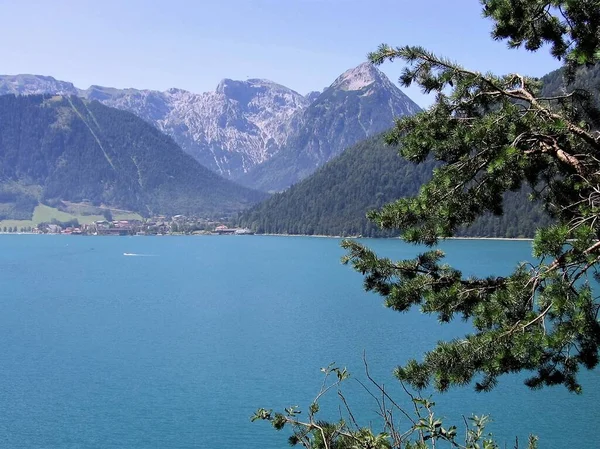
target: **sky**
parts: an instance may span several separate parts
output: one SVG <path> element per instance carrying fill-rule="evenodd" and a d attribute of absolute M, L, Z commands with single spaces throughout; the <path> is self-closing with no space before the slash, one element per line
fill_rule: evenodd
<path fill-rule="evenodd" d="M 304 94 L 327 87 L 344 71 L 365 61 L 367 53 L 376 49 L 379 44 L 402 45 L 420 45 L 474 70 L 502 73 L 516 72 L 539 77 L 560 66 L 545 50 L 535 53 L 508 49 L 505 42 L 495 42 L 490 37 L 492 22 L 482 18 L 479 0 L 111 0 L 0 0 L 0 73 L 13 75 L 20 73 L 47 75 L 73 83 L 80 88 L 98 85 L 114 87 L 165 90 L 172 87 L 198 92 L 213 91 L 221 79 L 267 78 Z M 432 100 L 413 86 L 402 90 L 421 106 L 428 106 Z M 401 62 L 392 62 L 379 67 L 396 83 L 402 67 Z"/>

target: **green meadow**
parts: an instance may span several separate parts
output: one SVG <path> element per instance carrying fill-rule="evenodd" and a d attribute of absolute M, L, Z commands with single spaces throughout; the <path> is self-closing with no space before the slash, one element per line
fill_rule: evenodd
<path fill-rule="evenodd" d="M 67 212 L 45 205 L 39 204 L 34 210 L 33 215 L 31 220 L 0 220 L 0 231 L 5 227 L 10 227 L 19 229 L 23 227 L 34 227 L 43 222 L 51 222 L 53 219 L 58 221 L 65 222 L 77 219 L 80 224 L 89 224 L 95 221 L 106 219 L 103 215 L 90 213 L 92 210 L 91 206 L 70 204 Z M 141 215 L 132 212 L 114 209 L 110 209 L 114 220 L 142 220 Z M 98 212 L 98 208 L 94 208 L 94 212 Z"/>

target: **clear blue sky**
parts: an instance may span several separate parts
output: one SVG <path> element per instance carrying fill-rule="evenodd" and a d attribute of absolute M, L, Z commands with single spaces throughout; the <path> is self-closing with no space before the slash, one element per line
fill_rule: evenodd
<path fill-rule="evenodd" d="M 164 90 L 173 86 L 197 92 L 213 90 L 221 79 L 267 78 L 304 93 L 326 87 L 343 71 L 364 61 L 366 54 L 382 43 L 393 45 L 418 44 L 477 70 L 503 73 L 516 71 L 538 77 L 559 66 L 545 51 L 535 54 L 507 49 L 504 42 L 494 42 L 489 37 L 491 22 L 482 18 L 478 0 L 165 0 L 0 0 L 0 74 L 30 73 L 47 75 L 73 82 L 77 87 L 86 88 L 92 84 L 123 88 L 130 87 Z M 401 69 L 399 63 L 386 63 L 381 69 L 396 82 Z M 422 106 L 430 102 L 415 88 L 404 91 Z"/>

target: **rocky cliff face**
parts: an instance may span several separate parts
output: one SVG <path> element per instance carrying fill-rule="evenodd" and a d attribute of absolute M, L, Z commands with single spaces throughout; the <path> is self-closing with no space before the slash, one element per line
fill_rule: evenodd
<path fill-rule="evenodd" d="M 295 114 L 288 127 L 290 133 L 284 147 L 268 161 L 252 170 L 239 179 L 243 184 L 267 191 L 280 191 L 313 173 L 319 167 L 340 153 L 345 149 L 370 136 L 385 130 L 392 126 L 394 118 L 419 112 L 420 108 L 385 76 L 382 72 L 369 63 L 365 63 L 342 74 L 305 109 Z"/>
<path fill-rule="evenodd" d="M 0 76 L 0 95 L 10 94 L 19 95 L 23 95 L 44 94 L 48 93 L 66 95 L 78 95 L 79 91 L 72 83 L 57 80 L 50 76 L 46 76 L 23 74 L 17 75 L 6 75 Z"/>
<path fill-rule="evenodd" d="M 37 94 L 44 93 L 79 96 L 134 113 L 173 138 L 184 150 L 205 166 L 222 175 L 265 190 L 280 190 L 312 173 L 315 169 L 354 143 L 391 126 L 394 117 L 415 113 L 419 108 L 378 70 L 370 64 L 365 63 L 344 73 L 322 92 L 312 92 L 304 96 L 282 85 L 264 79 L 250 79 L 243 81 L 224 79 L 214 91 L 198 94 L 179 89 L 170 89 L 164 92 L 133 89 L 118 89 L 96 86 L 81 91 L 69 83 L 42 76 L 32 75 L 0 76 L 0 94 Z"/>
<path fill-rule="evenodd" d="M 230 178 L 235 178 L 264 162 L 280 148 L 286 137 L 286 124 L 294 113 L 306 107 L 309 101 L 293 90 L 267 80 L 253 79 L 242 81 L 223 79 L 214 92 L 198 94 L 179 89 L 170 89 L 166 92 L 129 90 L 118 91 L 111 89 L 93 87 L 80 93 L 87 98 L 99 100 L 107 105 L 132 112 L 153 124 L 159 129 L 172 137 L 184 150 L 210 169 Z"/>
<path fill-rule="evenodd" d="M 170 136 L 187 152 L 208 168 L 229 178 L 235 178 L 264 162 L 281 147 L 287 136 L 287 124 L 294 113 L 307 107 L 310 100 L 289 88 L 267 80 L 255 79 L 240 81 L 225 79 L 218 85 L 215 91 L 198 94 L 179 89 L 170 89 L 164 92 L 133 89 L 118 89 L 99 86 L 92 86 L 85 90 L 77 89 L 70 83 L 57 80 L 51 77 L 35 75 L 17 75 L 13 76 L 0 76 L 0 94 L 49 94 L 76 95 L 87 99 L 100 101 L 106 105 L 134 113 Z"/>

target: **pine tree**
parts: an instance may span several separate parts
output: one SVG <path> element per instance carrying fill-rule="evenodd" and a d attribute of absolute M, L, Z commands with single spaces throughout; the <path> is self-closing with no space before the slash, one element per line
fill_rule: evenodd
<path fill-rule="evenodd" d="M 387 137 L 387 143 L 400 146 L 400 155 L 418 164 L 433 158 L 440 163 L 431 181 L 422 186 L 418 195 L 389 204 L 369 215 L 381 228 L 400 228 L 404 241 L 435 246 L 440 238 L 450 237 L 485 213 L 503 214 L 503 194 L 528 185 L 556 223 L 537 230 L 532 249 L 537 265 L 521 264 L 507 277 L 465 278 L 461 272 L 443 263 L 444 254 L 435 247 L 413 259 L 395 262 L 381 257 L 356 242 L 346 241 L 343 245 L 348 251 L 345 261 L 365 275 L 365 287 L 382 295 L 387 306 L 400 312 L 418 306 L 425 313 L 437 315 L 442 323 L 458 317 L 470 319 L 475 331 L 461 339 L 441 343 L 420 361 L 412 360 L 395 374 L 418 389 L 432 384 L 441 392 L 453 385 L 464 385 L 476 380 L 476 390 L 491 390 L 502 374 L 530 369 L 536 373 L 525 382 L 529 387 L 562 384 L 575 393 L 582 390 L 576 376 L 580 366 L 590 369 L 597 366 L 600 340 L 599 305 L 591 289 L 592 276 L 597 276 L 600 251 L 600 114 L 589 91 L 569 87 L 579 69 L 600 61 L 600 0 L 543 1 L 539 0 L 482 0 L 484 15 L 494 20 L 494 39 L 508 39 L 509 46 L 537 50 L 549 42 L 553 56 L 564 62 L 566 89 L 554 96 L 541 95 L 539 81 L 520 74 L 498 75 L 477 73 L 419 47 L 381 47 L 369 57 L 376 64 L 399 59 L 407 64 L 401 77 L 403 86 L 418 85 L 425 93 L 436 93 L 435 103 L 425 112 L 400 120 Z"/>
<path fill-rule="evenodd" d="M 536 51 L 548 42 L 553 56 L 564 62 L 565 90 L 557 95 L 541 95 L 539 81 L 519 74 L 499 76 L 471 71 L 418 47 L 381 47 L 369 57 L 374 64 L 401 58 L 407 65 L 400 81 L 406 86 L 417 84 L 426 92 L 437 93 L 434 105 L 420 114 L 399 120 L 387 137 L 388 144 L 397 145 L 402 156 L 416 163 L 439 162 L 432 179 L 424 184 L 416 196 L 398 200 L 369 215 L 383 229 L 399 229 L 405 242 L 428 245 L 431 249 L 410 260 L 395 261 L 381 257 L 354 240 L 342 243 L 348 252 L 344 260 L 365 276 L 365 289 L 382 294 L 388 307 L 401 312 L 416 307 L 446 323 L 458 317 L 469 319 L 475 331 L 464 338 L 440 343 L 419 362 L 414 360 L 396 370 L 397 377 L 419 390 L 432 384 L 438 391 L 475 381 L 476 390 L 490 390 L 503 374 L 525 370 L 536 371 L 526 382 L 531 388 L 560 384 L 575 392 L 582 391 L 576 376 L 580 367 L 596 368 L 600 341 L 599 304 L 592 292 L 593 277 L 600 281 L 597 269 L 600 255 L 600 114 L 590 93 L 571 86 L 581 68 L 600 62 L 600 0 L 482 0 L 484 16 L 494 20 L 493 38 L 508 39 L 509 46 Z M 412 395 L 416 417 L 401 408 L 400 412 L 413 424 L 400 432 L 391 417 L 399 408 L 383 387 L 375 384 L 376 400 L 385 431 L 375 435 L 370 427 L 358 426 L 338 385 L 348 376 L 347 371 L 331 366 L 322 370 L 326 374 L 323 386 L 304 416 L 295 406 L 278 413 L 260 408 L 252 419 L 269 421 L 275 429 L 292 428 L 290 443 L 311 449 L 356 448 L 436 448 L 436 442 L 449 443 L 445 447 L 498 449 L 498 444 L 484 432 L 486 417 L 473 417 L 472 427 L 467 427 L 465 443 L 458 441 L 456 426 L 447 427 L 434 415 L 431 401 Z M 444 253 L 434 247 L 441 238 L 450 237 L 488 212 L 501 216 L 505 194 L 526 185 L 556 222 L 537 230 L 532 247 L 537 264 L 521 264 L 508 277 L 465 278 L 460 271 L 443 262 Z M 319 400 L 330 389 L 336 390 L 349 416 L 336 423 L 318 420 Z M 530 437 L 528 448 L 537 448 L 536 438 Z"/>

